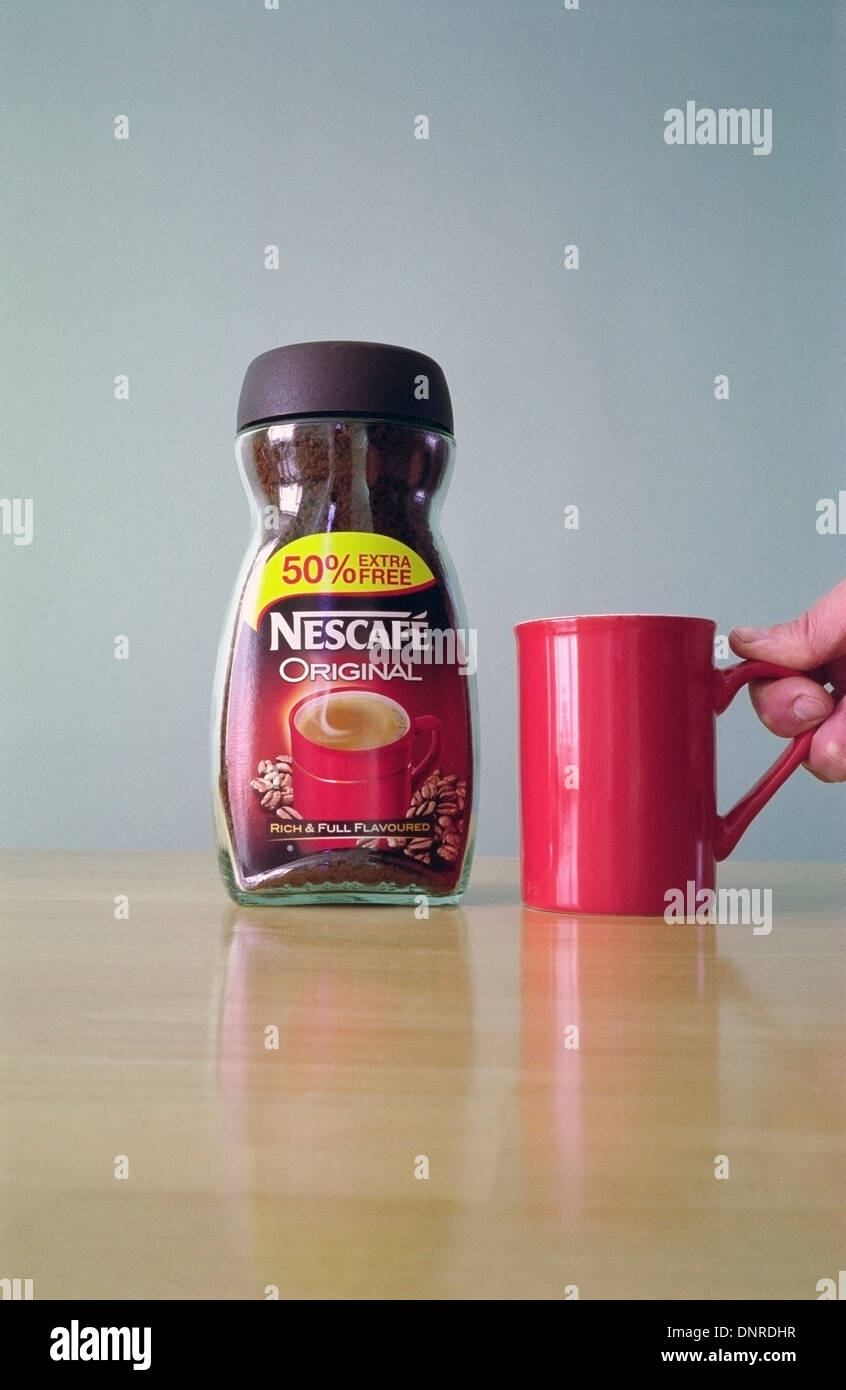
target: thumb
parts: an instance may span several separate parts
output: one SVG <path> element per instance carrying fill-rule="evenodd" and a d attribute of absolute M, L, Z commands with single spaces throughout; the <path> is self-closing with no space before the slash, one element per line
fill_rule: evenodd
<path fill-rule="evenodd" d="M 810 670 L 830 663 L 838 658 L 846 656 L 846 580 L 843 580 L 796 619 L 766 628 L 735 627 L 729 635 L 730 646 L 740 657 L 764 660 L 802 670 Z"/>

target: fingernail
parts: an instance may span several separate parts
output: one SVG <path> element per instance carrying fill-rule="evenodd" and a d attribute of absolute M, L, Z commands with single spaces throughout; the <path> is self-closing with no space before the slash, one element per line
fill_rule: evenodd
<path fill-rule="evenodd" d="M 736 627 L 732 629 L 733 635 L 743 642 L 753 642 L 769 636 L 769 629 L 757 627 Z"/>
<path fill-rule="evenodd" d="M 816 697 L 801 695 L 793 702 L 792 711 L 794 718 L 799 722 L 806 722 L 820 719 L 826 716 L 828 712 L 828 706 Z"/>

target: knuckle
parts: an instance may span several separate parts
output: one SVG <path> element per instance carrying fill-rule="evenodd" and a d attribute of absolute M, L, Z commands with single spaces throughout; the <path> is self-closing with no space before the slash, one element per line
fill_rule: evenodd
<path fill-rule="evenodd" d="M 802 613 L 795 621 L 793 627 L 803 646 L 807 651 L 815 664 L 823 664 L 828 644 L 821 614 L 812 608 Z"/>

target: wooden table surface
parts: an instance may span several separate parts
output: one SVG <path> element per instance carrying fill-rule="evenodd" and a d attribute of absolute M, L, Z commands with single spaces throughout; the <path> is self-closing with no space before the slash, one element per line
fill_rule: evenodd
<path fill-rule="evenodd" d="M 465 903 L 418 920 L 411 907 L 243 909 L 228 902 L 210 854 L 6 853 L 1 856 L 2 1102 L 0 1149 L 0 1278 L 33 1278 L 35 1298 L 254 1299 L 279 1298 L 562 1299 L 575 1286 L 581 1299 L 815 1299 L 817 1282 L 846 1268 L 846 1073 L 842 1035 L 846 989 L 846 868 L 841 865 L 728 864 L 720 883 L 773 889 L 773 931 L 550 915 L 521 908 L 513 861 L 478 860 Z"/>

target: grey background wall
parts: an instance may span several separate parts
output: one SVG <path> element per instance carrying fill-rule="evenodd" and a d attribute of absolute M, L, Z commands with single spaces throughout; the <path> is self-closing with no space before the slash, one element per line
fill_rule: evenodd
<path fill-rule="evenodd" d="M 218 0 L 202 5 L 45 0 L 2 6 L 2 123 L 9 141 L 2 181 L 3 376 L 0 493 L 33 502 L 32 543 L 0 535 L 3 626 L 0 696 L 5 720 L 1 841 L 8 846 L 209 848 L 208 713 L 216 640 L 248 534 L 248 512 L 233 463 L 234 410 L 243 370 L 255 354 L 279 343 L 348 336 L 417 346 L 443 363 L 455 401 L 459 458 L 443 521 L 478 638 L 484 772 L 479 840 L 483 852 L 516 851 L 513 622 L 543 613 L 636 610 L 711 615 L 721 631 L 791 617 L 844 575 L 846 537 L 818 535 L 816 503 L 844 488 L 844 74 L 846 11 L 834 0 L 582 0 L 574 11 L 561 0 L 308 0 Z M 739 857 L 840 859 L 843 847 L 845 792 L 799 772 L 744 838 Z M 663 112 L 686 104 L 772 109 L 772 150 L 666 145 Z M 742 698 L 721 722 L 720 799 L 727 805 L 779 751 Z M 130 660 L 114 660 L 116 635 L 129 636 Z M 580 507 L 579 531 L 564 529 L 566 505 Z M 266 245 L 279 245 L 279 269 L 265 270 Z M 715 376 L 729 376 L 729 400 L 715 399 Z M 413 138 L 417 115 L 429 117 L 430 139 Z M 117 375 L 129 376 L 129 399 L 114 399 Z M 129 140 L 114 139 L 116 116 L 129 118 Z M 581 266 L 567 270 L 565 247 L 576 244 Z"/>

